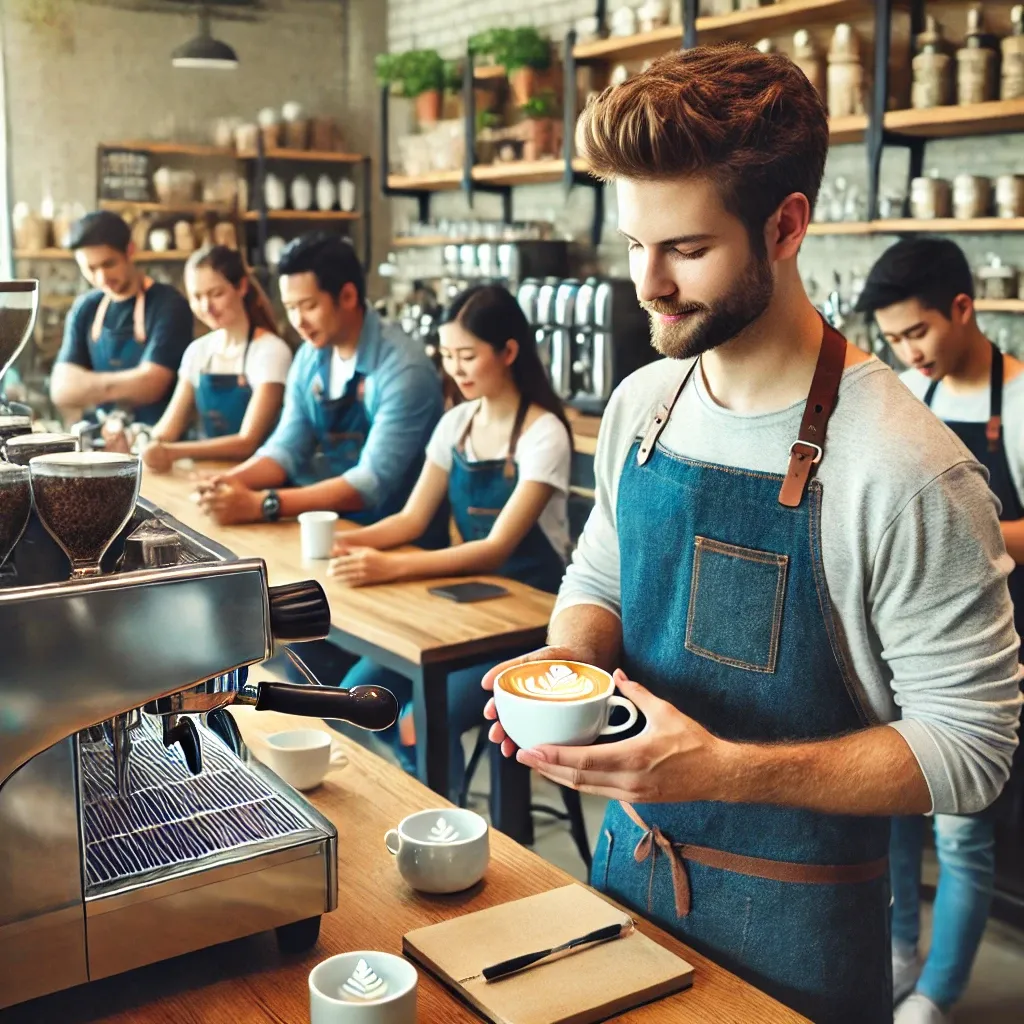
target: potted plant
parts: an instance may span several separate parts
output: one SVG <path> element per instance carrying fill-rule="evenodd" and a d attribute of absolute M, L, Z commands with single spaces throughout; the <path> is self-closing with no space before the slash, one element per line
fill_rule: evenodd
<path fill-rule="evenodd" d="M 508 31 L 507 36 L 499 37 L 495 46 L 495 60 L 505 68 L 516 105 L 522 107 L 538 91 L 540 74 L 551 68 L 551 48 L 549 40 L 532 27 L 522 27 Z"/>
<path fill-rule="evenodd" d="M 495 161 L 497 153 L 497 140 L 494 133 L 501 124 L 501 118 L 498 114 L 487 111 L 478 111 L 476 115 L 476 129 L 477 133 L 475 149 L 476 162 L 480 164 L 490 164 Z"/>
<path fill-rule="evenodd" d="M 448 119 L 456 119 L 462 116 L 463 65 L 461 61 L 453 60 L 445 60 L 443 70 L 443 116 Z"/>
<path fill-rule="evenodd" d="M 506 47 L 513 31 L 506 28 L 495 28 L 470 36 L 468 43 L 468 50 L 476 66 L 492 66 L 497 63 L 496 56 L 498 52 Z"/>
<path fill-rule="evenodd" d="M 524 118 L 524 159 L 531 161 L 538 160 L 555 154 L 557 100 L 553 90 L 545 90 L 528 99 L 520 108 Z"/>
<path fill-rule="evenodd" d="M 433 50 L 415 50 L 397 54 L 379 54 L 374 65 L 380 84 L 389 86 L 396 94 L 415 100 L 417 117 L 421 124 L 429 124 L 437 121 L 440 115 L 442 91 L 445 79 L 445 65 L 439 54 Z"/>

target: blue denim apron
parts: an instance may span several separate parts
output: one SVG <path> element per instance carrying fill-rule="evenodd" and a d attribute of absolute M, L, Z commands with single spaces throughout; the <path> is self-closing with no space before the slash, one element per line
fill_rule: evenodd
<path fill-rule="evenodd" d="M 201 426 L 201 437 L 208 438 L 231 436 L 239 433 L 253 392 L 245 373 L 248 354 L 255 334 L 255 327 L 251 325 L 244 349 L 240 373 L 211 373 L 205 368 L 201 371 L 195 398 Z"/>
<path fill-rule="evenodd" d="M 510 439 L 508 454 L 505 458 L 472 462 L 465 456 L 464 447 L 472 426 L 472 415 L 453 450 L 448 492 L 454 520 L 463 541 L 483 540 L 489 535 L 496 519 L 510 498 L 518 482 L 518 470 L 515 460 L 515 452 L 530 403 L 523 403 L 518 411 Z M 497 573 L 551 593 L 557 593 L 565 570 L 564 560 L 555 550 L 536 521 Z"/>
<path fill-rule="evenodd" d="M 821 484 L 809 475 L 820 458 L 831 401 L 821 418 L 820 390 L 812 386 L 799 441 L 794 443 L 787 477 L 687 460 L 657 445 L 657 439 L 693 369 L 627 458 L 618 491 L 617 518 L 620 557 L 624 671 L 721 737 L 740 742 L 804 741 L 839 736 L 873 723 L 858 701 L 834 620 L 823 569 L 820 538 Z M 889 819 L 831 815 L 777 806 L 701 802 L 628 805 L 612 802 L 607 811 L 593 860 L 592 885 L 653 919 L 702 953 L 820 1024 L 879 1024 L 892 1021 L 887 855 Z M 815 382 L 825 366 L 837 391 L 846 350 L 843 339 L 827 328 Z M 803 477 L 793 503 L 783 504 L 797 460 Z"/>

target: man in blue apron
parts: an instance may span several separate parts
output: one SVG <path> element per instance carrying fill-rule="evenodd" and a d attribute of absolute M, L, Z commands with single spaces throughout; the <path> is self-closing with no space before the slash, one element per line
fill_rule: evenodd
<path fill-rule="evenodd" d="M 292 324 L 305 341 L 292 363 L 280 422 L 266 444 L 247 462 L 203 484 L 201 505 L 222 524 L 273 521 L 311 510 L 334 510 L 357 522 L 370 523 L 401 510 L 419 474 L 427 441 L 442 412 L 441 382 L 422 345 L 381 320 L 366 304 L 364 275 L 352 246 L 340 237 L 316 234 L 301 237 L 284 250 L 279 267 L 281 296 Z M 447 515 L 437 517 L 437 544 L 444 541 Z"/>
<path fill-rule="evenodd" d="M 963 251 L 952 240 L 928 237 L 901 241 L 887 250 L 871 270 L 857 308 L 872 315 L 898 358 L 910 368 L 901 377 L 907 387 L 942 419 L 988 471 L 990 487 L 1001 505 L 1001 525 L 1007 549 L 1018 565 L 1008 579 L 1018 634 L 1024 629 L 1024 449 L 1024 363 L 1004 354 L 981 332 L 974 313 L 974 277 Z M 1008 860 L 1019 859 L 1024 848 L 1024 768 L 1019 751 L 1009 784 L 997 804 L 977 816 L 935 814 L 934 829 L 939 868 L 930 949 L 923 966 L 918 957 L 920 880 L 925 821 L 922 817 L 900 817 L 893 820 L 890 854 L 893 895 L 893 966 L 895 999 L 910 995 L 897 1011 L 897 1024 L 944 1024 L 966 988 L 991 905 L 995 875 L 995 827 L 997 814 L 1006 823 Z"/>
<path fill-rule="evenodd" d="M 638 296 L 651 315 L 653 342 L 666 358 L 633 374 L 617 389 L 604 416 L 596 459 L 596 503 L 561 589 L 544 654 L 616 669 L 616 684 L 645 716 L 643 731 L 627 739 L 589 747 L 544 747 L 516 755 L 549 779 L 611 799 L 593 859 L 591 882 L 819 1024 L 882 1024 L 892 1019 L 887 852 L 891 814 L 977 811 L 994 799 L 1006 778 L 1015 744 L 1017 644 L 1006 580 L 1009 568 L 991 495 L 978 465 L 882 363 L 850 346 L 823 322 L 804 292 L 796 263 L 823 174 L 829 139 L 826 111 L 814 88 L 786 57 L 741 47 L 697 48 L 667 58 L 588 105 L 578 125 L 577 148 L 600 177 L 616 182 L 619 220 Z M 510 757 L 515 749 L 496 722 L 490 734 Z"/>
<path fill-rule="evenodd" d="M 133 249 L 127 224 L 114 213 L 102 211 L 86 215 L 72 227 L 70 244 L 82 273 L 94 288 L 76 300 L 65 321 L 63 343 L 51 376 L 51 398 L 68 419 L 77 419 L 82 411 L 121 409 L 136 422 L 155 425 L 171 397 L 183 353 L 193 339 L 193 318 L 187 300 L 171 286 L 153 282 L 133 262 Z"/>

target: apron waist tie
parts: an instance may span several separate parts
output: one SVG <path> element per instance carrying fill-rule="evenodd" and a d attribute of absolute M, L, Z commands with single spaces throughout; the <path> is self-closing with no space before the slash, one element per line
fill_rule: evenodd
<path fill-rule="evenodd" d="M 657 854 L 660 850 L 668 859 L 671 870 L 676 914 L 680 918 L 689 915 L 691 908 L 691 893 L 685 862 L 690 861 L 718 869 L 768 880 L 808 884 L 854 884 L 874 880 L 884 875 L 888 869 L 888 856 L 871 861 L 853 864 L 827 865 L 780 861 L 742 855 L 695 845 L 672 843 L 657 826 L 648 826 L 630 803 L 620 802 L 620 806 L 633 823 L 644 832 L 634 851 L 634 858 L 638 864 L 650 859 L 650 877 L 648 889 L 648 911 L 650 913 Z"/>

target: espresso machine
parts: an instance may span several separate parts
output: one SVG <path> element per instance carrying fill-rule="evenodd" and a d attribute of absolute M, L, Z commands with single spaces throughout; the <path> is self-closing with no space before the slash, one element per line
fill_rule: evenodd
<path fill-rule="evenodd" d="M 19 556 L 17 584 L 0 592 L 0 1009 L 56 991 L 272 928 L 283 948 L 297 951 L 316 942 L 321 915 L 337 907 L 337 829 L 305 800 L 250 756 L 226 707 L 231 704 L 344 720 L 366 728 L 385 728 L 396 719 L 397 703 L 388 691 L 366 686 L 357 693 L 316 685 L 251 680 L 248 669 L 269 658 L 276 646 L 325 637 L 331 624 L 326 595 L 314 581 L 270 588 L 262 559 L 240 559 L 142 500 L 104 560 L 104 575 L 75 581 L 34 578 L 29 560 Z"/>
<path fill-rule="evenodd" d="M 539 351 L 555 391 L 563 401 L 585 413 L 597 415 L 602 413 L 615 387 L 632 372 L 657 357 L 650 343 L 649 317 L 637 302 L 634 284 L 626 279 L 588 277 L 583 282 L 573 279 L 526 280 L 518 291 L 519 304 L 535 328 Z"/>

